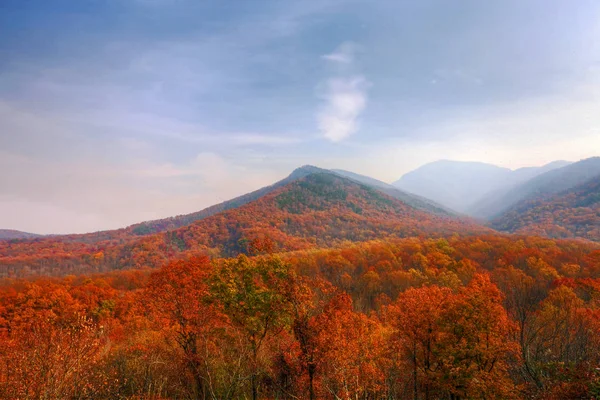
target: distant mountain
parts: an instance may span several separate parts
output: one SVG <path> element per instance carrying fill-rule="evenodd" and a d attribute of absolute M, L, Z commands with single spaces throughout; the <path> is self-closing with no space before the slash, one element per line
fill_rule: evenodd
<path fill-rule="evenodd" d="M 485 197 L 472 207 L 471 215 L 485 219 L 493 219 L 520 202 L 529 199 L 534 199 L 540 196 L 555 194 L 568 190 L 582 184 L 600 174 L 600 157 L 593 157 L 570 164 L 561 168 L 552 169 L 522 183 L 495 192 L 491 195 Z"/>
<path fill-rule="evenodd" d="M 4 229 L 0 229 L 0 240 L 26 239 L 30 239 L 34 238 L 41 237 L 41 235 L 14 230 Z"/>
<path fill-rule="evenodd" d="M 439 160 L 425 165 L 404 175 L 397 181 L 392 184 L 401 189 L 430 199 L 452 209 L 463 213 L 467 213 L 471 205 L 487 193 L 508 182 L 511 170 L 488 164 L 477 162 L 464 162 L 444 160 Z"/>
<path fill-rule="evenodd" d="M 595 241 L 600 241 L 600 174 L 593 178 L 568 190 L 555 194 L 544 192 L 538 193 L 534 196 L 520 201 L 491 222 L 491 226 L 498 230 L 522 234 L 532 234 L 557 238 L 582 238 Z M 545 178 L 546 183 L 551 182 Z"/>
<path fill-rule="evenodd" d="M 154 267 L 162 265 L 170 259 L 204 252 L 213 256 L 230 256 L 263 248 L 268 244 L 275 251 L 286 251 L 316 247 L 338 246 L 344 243 L 390 237 L 425 236 L 432 237 L 456 233 L 467 234 L 485 233 L 492 231 L 467 219 L 429 213 L 411 206 L 372 187 L 341 176 L 337 173 L 305 166 L 291 174 L 286 183 L 243 205 L 217 213 L 179 228 L 120 242 L 113 240 L 94 243 L 66 240 L 56 237 L 3 247 L 0 242 L 0 270 L 7 274 L 21 275 L 25 266 L 29 273 L 60 274 L 127 268 Z"/>
<path fill-rule="evenodd" d="M 404 175 L 397 181 L 392 184 L 401 189 L 429 199 L 446 207 L 468 215 L 474 215 L 473 211 L 477 204 L 489 195 L 505 188 L 510 187 L 553 169 L 569 164 L 565 161 L 558 161 L 539 167 L 532 167 L 513 170 L 479 162 L 467 162 L 444 160 L 439 160 L 425 165 Z"/>

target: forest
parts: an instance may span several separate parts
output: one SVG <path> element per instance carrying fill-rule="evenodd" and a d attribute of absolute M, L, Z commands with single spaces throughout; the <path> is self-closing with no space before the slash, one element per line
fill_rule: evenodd
<path fill-rule="evenodd" d="M 275 253 L 272 239 L 266 236 L 253 241 L 249 254 L 226 259 L 191 254 L 158 268 L 55 277 L 3 278 L 0 289 L 0 398 L 17 399 L 423 399 L 591 399 L 600 397 L 600 246 L 590 242 L 486 234 L 461 236 L 456 234 L 442 239 L 394 238 Z"/>

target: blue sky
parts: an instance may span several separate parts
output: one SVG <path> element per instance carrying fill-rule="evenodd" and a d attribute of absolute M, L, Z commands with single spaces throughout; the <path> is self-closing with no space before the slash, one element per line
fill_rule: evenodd
<path fill-rule="evenodd" d="M 121 227 L 138 221 L 191 212 L 269 184 L 304 164 L 346 169 L 390 181 L 425 163 L 442 158 L 488 162 L 512 168 L 542 164 L 558 159 L 576 160 L 599 154 L 600 145 L 600 3 L 594 0 L 464 1 L 321 1 L 63 0 L 3 0 L 0 4 L 0 174 L 0 227 L 44 233 L 82 232 Z"/>

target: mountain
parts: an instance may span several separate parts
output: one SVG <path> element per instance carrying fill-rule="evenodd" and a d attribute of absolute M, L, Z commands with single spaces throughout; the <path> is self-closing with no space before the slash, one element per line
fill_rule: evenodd
<path fill-rule="evenodd" d="M 484 163 L 474 162 L 464 162 L 444 160 L 439 160 L 425 165 L 404 175 L 397 181 L 392 184 L 403 190 L 428 198 L 449 208 L 463 213 L 467 213 L 471 205 L 484 195 L 495 189 L 501 184 L 508 182 L 511 170 Z"/>
<path fill-rule="evenodd" d="M 480 162 L 467 162 L 444 160 L 440 160 L 425 165 L 404 175 L 397 181 L 392 184 L 401 189 L 429 199 L 446 207 L 472 216 L 474 207 L 488 195 L 532 178 L 547 171 L 567 165 L 567 161 L 558 161 L 539 167 L 531 167 L 514 170 Z"/>
<path fill-rule="evenodd" d="M 492 232 L 491 230 L 466 219 L 429 213 L 411 206 L 378 190 L 330 171 L 306 167 L 293 172 L 285 183 L 252 201 L 237 207 L 220 212 L 176 229 L 122 241 L 109 240 L 95 243 L 61 239 L 57 237 L 0 245 L 0 266 L 5 275 L 21 275 L 25 273 L 61 274 L 128 268 L 153 267 L 162 265 L 170 259 L 201 253 L 217 256 L 233 256 L 239 253 L 250 253 L 266 248 L 279 252 L 320 247 L 328 247 L 386 237 L 435 236 Z"/>
<path fill-rule="evenodd" d="M 321 172 L 328 171 L 311 165 L 306 165 L 295 170 L 287 177 L 273 184 L 235 198 L 206 208 L 200 211 L 188 214 L 137 223 L 121 229 L 102 231 L 83 234 L 61 235 L 62 239 L 82 242 L 87 243 L 96 243 L 109 240 L 116 240 L 121 241 L 175 229 L 182 227 L 224 211 L 239 207 L 270 193 L 275 190 L 295 180 L 316 172 Z"/>
<path fill-rule="evenodd" d="M 552 169 L 529 180 L 502 190 L 496 191 L 491 195 L 484 198 L 472 207 L 471 215 L 484 219 L 493 219 L 520 202 L 530 199 L 534 199 L 540 196 L 555 194 L 568 190 L 582 184 L 600 174 L 600 157 L 593 157 L 576 162 L 560 168 Z"/>
<path fill-rule="evenodd" d="M 289 183 L 313 173 L 324 173 L 332 171 L 339 175 L 343 176 L 381 191 L 414 207 L 425 211 L 443 215 L 452 215 L 451 211 L 436 203 L 424 198 L 404 192 L 388 184 L 369 177 L 342 170 L 328 170 L 309 165 L 305 165 L 296 169 L 287 177 L 273 184 L 224 202 L 206 208 L 197 212 L 161 219 L 142 222 L 120 229 L 81 234 L 61 235 L 61 240 L 88 243 L 97 243 L 110 240 L 119 242 L 128 241 L 144 236 L 176 229 L 182 227 L 224 211 L 236 208 L 258 199 Z"/>
<path fill-rule="evenodd" d="M 433 213 L 449 214 L 450 210 L 445 210 L 442 206 L 421 197 L 403 192 L 392 186 L 384 182 L 366 176 L 343 170 L 328 170 L 309 165 L 305 165 L 296 169 L 287 177 L 271 185 L 252 192 L 204 209 L 198 212 L 164 219 L 144 222 L 133 225 L 125 229 L 136 235 L 143 235 L 165 231 L 188 225 L 193 222 L 210 216 L 220 212 L 239 207 L 257 199 L 293 181 L 304 177 L 314 173 L 325 173 L 330 171 L 376 189 L 382 190 L 389 195 L 399 199 L 414 207 Z"/>
<path fill-rule="evenodd" d="M 600 174 L 595 177 L 574 187 L 556 194 L 543 193 L 531 198 L 520 201 L 491 222 L 491 226 L 498 230 L 522 234 L 538 235 L 556 238 L 582 238 L 595 241 L 600 241 Z"/>
<path fill-rule="evenodd" d="M 38 237 L 41 237 L 41 235 L 15 230 L 4 229 L 0 229 L 0 240 L 26 239 L 30 239 Z"/>

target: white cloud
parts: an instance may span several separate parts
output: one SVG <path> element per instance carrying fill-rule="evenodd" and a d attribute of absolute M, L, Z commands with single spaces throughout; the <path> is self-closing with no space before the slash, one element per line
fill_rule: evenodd
<path fill-rule="evenodd" d="M 325 138 L 333 142 L 338 142 L 346 138 L 358 130 L 358 119 L 361 113 L 364 109 L 367 101 L 366 89 L 366 83 L 363 77 L 359 76 L 335 79 L 328 80 L 327 89 L 323 97 L 326 102 L 318 116 L 318 125 Z"/>
<path fill-rule="evenodd" d="M 342 141 L 354 133 L 359 129 L 359 118 L 366 106 L 368 97 L 367 92 L 369 84 L 363 75 L 346 72 L 352 68 L 346 68 L 337 72 L 335 76 L 326 81 L 324 92 L 320 95 L 324 101 L 317 116 L 318 127 L 325 138 L 333 142 Z M 348 43 L 344 43 L 333 53 L 323 56 L 327 61 L 337 64 L 345 64 L 346 67 L 350 67 L 354 62 L 355 45 Z"/>
<path fill-rule="evenodd" d="M 357 49 L 355 44 L 350 42 L 346 42 L 341 45 L 332 53 L 321 56 L 324 59 L 335 63 L 350 64 L 354 62 L 355 54 Z"/>

